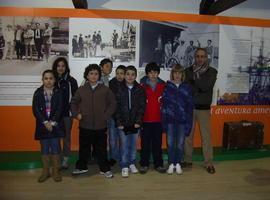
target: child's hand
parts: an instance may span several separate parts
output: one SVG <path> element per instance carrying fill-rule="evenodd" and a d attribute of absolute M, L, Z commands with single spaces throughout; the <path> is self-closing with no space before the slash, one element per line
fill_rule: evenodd
<path fill-rule="evenodd" d="M 52 132 L 53 127 L 51 123 L 49 122 L 47 122 L 44 124 L 46 128 L 49 132 Z"/>
<path fill-rule="evenodd" d="M 140 128 L 140 125 L 138 124 L 134 124 L 135 129 L 136 128 Z"/>
<path fill-rule="evenodd" d="M 79 113 L 76 118 L 79 120 L 83 119 L 82 118 L 82 115 Z"/>
<path fill-rule="evenodd" d="M 118 130 L 119 129 L 123 130 L 124 128 L 124 126 L 118 126 Z"/>

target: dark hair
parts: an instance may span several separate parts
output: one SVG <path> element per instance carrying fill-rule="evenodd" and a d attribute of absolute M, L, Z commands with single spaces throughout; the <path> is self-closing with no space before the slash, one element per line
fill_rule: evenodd
<path fill-rule="evenodd" d="M 206 56 L 208 55 L 207 50 L 204 48 L 197 48 L 194 53 L 195 56 L 197 52 L 200 51 L 204 51 Z"/>
<path fill-rule="evenodd" d="M 54 74 L 53 70 L 48 69 L 48 70 L 43 71 L 42 75 L 42 79 L 45 75 L 45 74 L 49 73 L 53 75 L 54 79 L 55 78 L 55 74 Z"/>
<path fill-rule="evenodd" d="M 145 70 L 146 76 L 149 72 L 153 71 L 157 72 L 159 75 L 160 71 L 160 67 L 156 64 L 158 63 L 152 62 L 151 62 L 147 64 L 145 68 Z"/>
<path fill-rule="evenodd" d="M 100 66 L 102 67 L 107 63 L 111 63 L 112 66 L 113 64 L 113 63 L 110 59 L 106 58 L 102 60 L 101 59 Z"/>
<path fill-rule="evenodd" d="M 87 80 L 87 77 L 90 71 L 96 71 L 94 70 L 98 71 L 99 77 L 99 81 L 101 77 L 101 67 L 100 69 L 99 65 L 95 64 L 90 64 L 85 68 L 84 75 L 84 79 Z"/>
<path fill-rule="evenodd" d="M 116 69 L 116 71 L 120 69 L 124 71 L 125 72 L 126 71 L 126 67 L 123 65 L 119 65 Z"/>
<path fill-rule="evenodd" d="M 133 71 L 134 71 L 136 76 L 137 76 L 137 69 L 134 67 L 136 66 L 130 65 L 126 67 L 126 69 L 125 74 L 128 70 Z"/>
<path fill-rule="evenodd" d="M 52 68 L 52 70 L 56 78 L 58 78 L 57 67 L 59 62 L 63 62 L 65 65 L 66 69 L 65 74 L 69 74 L 70 72 L 70 70 L 67 59 L 64 57 L 58 57 L 54 62 Z"/>

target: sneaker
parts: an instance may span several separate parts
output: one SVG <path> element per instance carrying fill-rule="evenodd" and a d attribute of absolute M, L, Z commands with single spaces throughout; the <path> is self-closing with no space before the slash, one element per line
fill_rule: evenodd
<path fill-rule="evenodd" d="M 129 167 L 131 173 L 135 174 L 138 173 L 138 170 L 134 164 L 131 164 Z"/>
<path fill-rule="evenodd" d="M 82 174 L 88 172 L 88 169 L 75 169 L 72 173 L 72 175 L 77 175 Z"/>
<path fill-rule="evenodd" d="M 68 169 L 69 166 L 68 163 L 69 158 L 68 157 L 64 157 L 62 162 L 61 165 L 61 169 Z"/>
<path fill-rule="evenodd" d="M 175 166 L 173 165 L 175 164 L 170 164 L 167 170 L 167 173 L 171 175 L 172 174 L 173 174 Z"/>
<path fill-rule="evenodd" d="M 122 177 L 125 178 L 129 177 L 129 168 L 122 168 Z"/>
<path fill-rule="evenodd" d="M 142 166 L 139 170 L 140 173 L 142 174 L 146 174 L 149 168 L 148 166 Z"/>
<path fill-rule="evenodd" d="M 160 173 L 165 173 L 166 172 L 166 168 L 162 167 L 164 166 L 158 166 L 160 167 L 156 167 L 155 170 Z"/>
<path fill-rule="evenodd" d="M 101 170 L 100 173 L 102 176 L 103 174 L 105 178 L 113 178 L 113 174 L 112 171 L 102 172 Z"/>
<path fill-rule="evenodd" d="M 178 162 L 175 167 L 176 168 L 176 172 L 179 176 L 180 175 L 184 172 L 183 171 L 180 164 Z"/>

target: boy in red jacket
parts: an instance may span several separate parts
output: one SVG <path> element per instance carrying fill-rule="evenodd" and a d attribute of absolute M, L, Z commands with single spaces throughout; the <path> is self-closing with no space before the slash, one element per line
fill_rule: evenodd
<path fill-rule="evenodd" d="M 156 63 L 152 62 L 147 64 L 145 70 L 146 76 L 141 79 L 141 83 L 145 91 L 146 98 L 146 102 L 147 102 L 143 120 L 143 130 L 141 134 L 141 158 L 140 163 L 141 167 L 140 169 L 140 173 L 143 174 L 147 173 L 149 167 L 149 163 L 151 152 L 153 158 L 155 171 L 156 170 L 161 173 L 165 173 L 166 170 L 163 165 L 162 150 L 162 134 L 161 111 L 160 109 L 161 105 L 161 99 L 165 85 L 165 82 L 158 77 L 160 72 L 160 67 Z"/>

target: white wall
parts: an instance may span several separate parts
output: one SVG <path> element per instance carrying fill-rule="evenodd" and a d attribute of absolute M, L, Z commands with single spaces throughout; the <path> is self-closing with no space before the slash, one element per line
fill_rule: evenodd
<path fill-rule="evenodd" d="M 121 10 L 133 10 L 148 11 L 167 12 L 186 13 L 199 14 L 199 5 L 202 0 L 88 0 L 88 5 L 89 9 L 98 9 Z M 219 14 L 219 15 L 224 16 L 246 17 L 253 18 L 261 18 L 270 19 L 270 0 L 248 0 L 234 7 Z M 13 7 L 37 7 L 60 8 L 74 8 L 72 0 L 0 0 L 0 7 L 4 7 L 8 6 Z"/>
<path fill-rule="evenodd" d="M 134 10 L 149 11 L 166 12 L 187 13 L 192 13 L 196 14 L 199 12 L 199 8 L 200 0 L 88 0 L 88 7 L 94 9 L 102 9 L 123 10 Z"/>
<path fill-rule="evenodd" d="M 219 14 L 219 15 L 224 16 L 231 16 L 242 17 L 257 18 L 261 18 L 270 19 L 270 1 L 268 0 L 248 0 L 238 5 Z"/>
<path fill-rule="evenodd" d="M 137 10 L 148 11 L 169 12 L 184 13 L 199 14 L 199 7 L 201 0 L 88 0 L 88 7 L 91 9 L 101 9 L 124 10 Z M 234 7 L 219 14 L 219 15 L 224 16 L 249 17 L 250 18 L 263 18 L 270 19 L 270 0 L 248 0 Z"/>
<path fill-rule="evenodd" d="M 74 6 L 72 2 L 72 0 L 0 0 L 0 7 L 22 7 L 39 8 L 37 7 L 44 8 L 74 8 Z"/>

